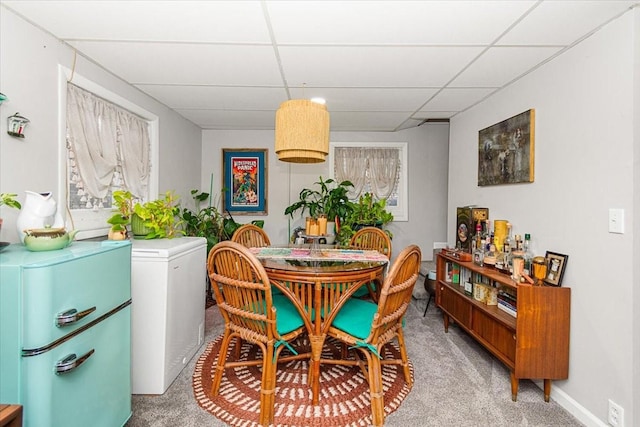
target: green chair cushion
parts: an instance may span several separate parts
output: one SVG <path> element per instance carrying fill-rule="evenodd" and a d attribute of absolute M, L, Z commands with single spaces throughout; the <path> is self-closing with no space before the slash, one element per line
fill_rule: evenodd
<path fill-rule="evenodd" d="M 370 295 L 369 293 L 368 286 L 364 285 L 362 286 L 356 290 L 352 296 L 358 298 L 362 298 Z M 370 285 L 374 291 L 374 293 L 376 289 L 376 285 L 374 281 Z"/>
<path fill-rule="evenodd" d="M 369 335 L 374 316 L 378 309 L 378 305 L 372 302 L 355 298 L 351 298 L 342 306 L 331 325 L 359 339 L 366 339 Z"/>
<path fill-rule="evenodd" d="M 277 311 L 276 318 L 276 328 L 279 334 L 284 335 L 304 325 L 304 322 L 299 313 L 291 301 L 283 294 L 272 295 L 272 302 Z"/>

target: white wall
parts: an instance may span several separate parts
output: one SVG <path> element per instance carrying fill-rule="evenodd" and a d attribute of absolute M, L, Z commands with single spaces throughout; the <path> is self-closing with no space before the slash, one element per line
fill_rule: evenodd
<path fill-rule="evenodd" d="M 640 425 L 640 415 L 633 408 L 631 373 L 638 370 L 640 356 L 632 351 L 633 338 L 639 335 L 637 311 L 634 320 L 632 294 L 637 305 L 638 294 L 634 292 L 634 265 L 638 259 L 638 252 L 633 253 L 633 242 L 638 240 L 631 218 L 637 217 L 638 173 L 637 147 L 634 151 L 634 122 L 637 130 L 638 114 L 634 112 L 634 82 L 640 70 L 634 63 L 634 31 L 640 30 L 636 12 L 627 13 L 569 51 L 472 109 L 455 117 L 451 123 L 448 214 L 448 241 L 454 242 L 455 207 L 473 204 L 489 207 L 491 219 L 508 219 L 514 226 L 514 233 L 531 233 L 534 253 L 543 254 L 548 250 L 570 255 L 563 284 L 572 288 L 570 358 L 569 380 L 554 382 L 552 396 L 590 426 L 606 423 L 609 398 L 625 408 L 625 426 Z M 531 108 L 535 109 L 535 183 L 486 187 L 477 187 L 477 151 L 478 131 Z M 625 234 L 608 234 L 608 208 L 625 209 Z M 639 402 L 636 389 L 635 406 Z"/>
<path fill-rule="evenodd" d="M 28 23 L 0 5 L 0 91 L 10 98 L 0 106 L 0 192 L 18 193 L 20 202 L 24 200 L 24 190 L 53 191 L 56 199 L 62 173 L 58 165 L 59 143 L 59 115 L 65 115 L 58 107 L 58 69 L 60 65 L 72 70 L 73 50 L 55 38 Z M 160 162 L 159 167 L 159 191 L 175 190 L 178 195 L 189 198 L 189 189 L 197 187 L 200 181 L 200 157 L 201 136 L 200 129 L 171 110 L 94 64 L 78 55 L 76 67 L 76 72 L 159 117 Z M 18 242 L 15 224 L 18 211 L 4 207 L 0 213 L 4 220 L 0 241 Z M 32 122 L 26 128 L 24 139 L 10 137 L 6 132 L 6 118 L 16 112 L 26 117 Z"/>
<path fill-rule="evenodd" d="M 409 222 L 393 222 L 389 228 L 394 234 L 393 243 L 393 254 L 398 254 L 402 248 L 412 243 L 419 244 L 423 253 L 423 259 L 431 260 L 434 241 L 445 241 L 448 153 L 448 124 L 433 124 L 394 133 L 331 132 L 331 140 L 338 142 L 408 142 L 409 172 Z M 292 230 L 303 222 L 297 214 L 292 221 L 284 213 L 285 208 L 296 200 L 301 189 L 312 186 L 321 176 L 328 177 L 329 169 L 327 162 L 316 164 L 291 164 L 279 161 L 273 149 L 274 131 L 224 131 L 204 130 L 202 134 L 202 190 L 209 192 L 211 177 L 213 173 L 213 195 L 221 194 L 222 170 L 222 148 L 269 148 L 267 216 L 234 216 L 238 222 L 247 222 L 254 219 L 265 219 L 265 228 L 274 244 L 287 242 Z"/>

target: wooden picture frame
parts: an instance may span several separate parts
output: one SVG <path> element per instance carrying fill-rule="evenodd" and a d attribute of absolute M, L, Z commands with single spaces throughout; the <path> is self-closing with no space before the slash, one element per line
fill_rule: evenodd
<path fill-rule="evenodd" d="M 267 182 L 268 149 L 223 149 L 223 180 L 222 197 L 224 210 L 232 214 L 247 215 L 267 215 Z"/>
<path fill-rule="evenodd" d="M 478 148 L 478 186 L 486 186 L 519 183 L 530 183 L 534 181 L 535 110 L 531 109 L 479 131 Z"/>
<path fill-rule="evenodd" d="M 561 254 L 553 252 L 547 251 L 545 256 L 547 263 L 547 271 L 546 276 L 544 280 L 547 285 L 554 286 L 561 286 L 562 281 L 568 259 L 568 255 Z"/>

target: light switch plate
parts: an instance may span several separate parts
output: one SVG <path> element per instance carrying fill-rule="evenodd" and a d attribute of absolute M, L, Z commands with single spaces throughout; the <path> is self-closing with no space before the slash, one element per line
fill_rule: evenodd
<path fill-rule="evenodd" d="M 611 208 L 609 211 L 609 233 L 613 233 L 624 234 L 624 209 L 615 209 Z"/>

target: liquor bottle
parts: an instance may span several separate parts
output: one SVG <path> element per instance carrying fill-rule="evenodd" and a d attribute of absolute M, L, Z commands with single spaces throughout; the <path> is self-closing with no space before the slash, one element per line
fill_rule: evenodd
<path fill-rule="evenodd" d="M 511 256 L 511 252 L 513 245 L 513 241 L 511 235 L 511 230 L 512 228 L 510 223 L 508 221 L 507 226 L 507 234 L 505 237 L 503 245 L 503 251 L 502 251 L 504 259 L 504 268 L 510 272 L 512 271 Z"/>
<path fill-rule="evenodd" d="M 524 256 L 524 273 L 531 277 L 532 274 L 532 266 L 533 254 L 531 250 L 530 243 L 530 234 L 525 234 L 524 244 L 523 248 Z"/>
<path fill-rule="evenodd" d="M 484 250 L 484 245 L 482 237 L 482 226 L 479 220 L 476 226 L 476 233 L 475 238 L 473 244 L 473 261 L 476 265 L 483 266 Z"/>
<path fill-rule="evenodd" d="M 515 243 L 515 247 L 511 247 L 510 261 L 511 267 L 512 279 L 519 283 L 524 272 L 524 254 L 522 241 L 521 236 L 522 235 L 516 234 L 514 239 Z"/>

